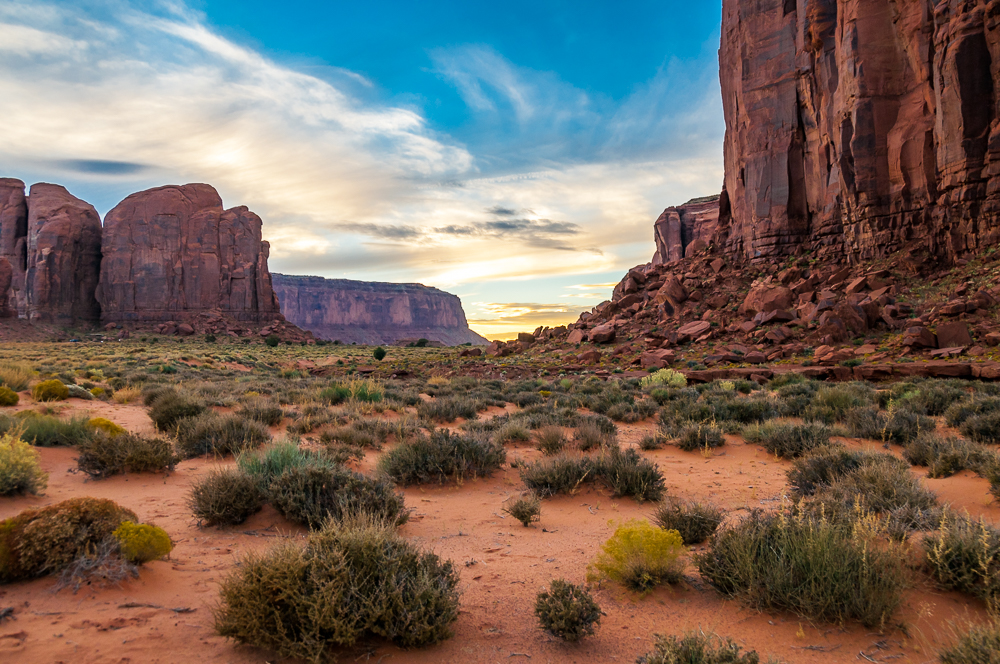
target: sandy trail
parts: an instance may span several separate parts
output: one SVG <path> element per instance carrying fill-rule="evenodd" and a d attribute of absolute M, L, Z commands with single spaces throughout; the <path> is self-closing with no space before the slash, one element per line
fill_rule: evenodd
<path fill-rule="evenodd" d="M 730 636 L 745 646 L 787 662 L 856 662 L 861 651 L 874 661 L 925 663 L 934 660 L 937 649 L 951 637 L 949 622 L 985 619 L 983 604 L 960 594 L 940 592 L 925 582 L 910 590 L 900 618 L 907 627 L 878 635 L 858 626 L 811 625 L 790 614 L 757 613 L 720 598 L 689 565 L 684 583 L 639 598 L 607 583 L 594 592 L 606 615 L 595 636 L 570 646 L 539 631 L 533 613 L 535 594 L 554 577 L 583 582 L 590 560 L 621 520 L 647 517 L 652 508 L 590 488 L 575 495 L 544 500 L 540 524 L 526 529 L 501 513 L 501 501 L 522 489 L 516 470 L 506 469 L 488 478 L 440 486 L 409 487 L 404 491 L 414 518 L 400 530 L 405 537 L 455 562 L 461 575 L 461 613 L 452 639 L 432 648 L 407 652 L 377 641 L 344 652 L 341 662 L 519 662 L 563 664 L 574 662 L 630 662 L 649 649 L 653 635 L 701 628 Z M 0 623 L 0 662 L 274 662 L 273 653 L 237 646 L 214 634 L 211 623 L 218 583 L 247 550 L 273 545 L 279 537 L 302 538 L 305 531 L 286 522 L 269 507 L 236 529 L 199 529 L 184 503 L 190 482 L 220 464 L 210 459 L 185 460 L 171 476 L 131 475 L 93 482 L 74 472 L 74 449 L 40 449 L 43 468 L 51 475 L 45 496 L 0 499 L 0 518 L 78 495 L 111 498 L 167 530 L 177 543 L 170 560 L 146 564 L 139 579 L 117 588 L 90 587 L 53 593 L 54 579 L 47 578 L 0 587 L 0 607 L 14 607 L 15 619 Z M 645 453 L 659 464 L 672 495 L 714 500 L 737 517 L 753 507 L 774 508 L 786 492 L 785 472 L 790 464 L 730 436 L 727 445 L 710 456 L 669 448 Z M 947 479 L 927 481 L 943 500 L 995 522 L 1000 521 L 1000 508 L 990 500 L 987 482 L 967 472 Z M 147 424 L 136 420 L 142 407 L 85 403 L 85 408 L 141 432 Z M 648 423 L 620 427 L 622 444 L 633 445 L 653 427 Z M 540 455 L 533 448 L 513 448 L 509 456 L 530 460 Z M 370 470 L 376 457 L 373 453 L 359 465 Z"/>

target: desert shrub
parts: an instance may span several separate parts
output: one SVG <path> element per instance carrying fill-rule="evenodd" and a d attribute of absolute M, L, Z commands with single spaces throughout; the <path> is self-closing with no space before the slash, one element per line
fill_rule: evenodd
<path fill-rule="evenodd" d="M 862 460 L 858 466 L 833 479 L 816 495 L 824 501 L 850 506 L 861 500 L 867 510 L 879 513 L 885 513 L 907 508 L 922 511 L 935 507 L 937 503 L 936 495 L 925 486 L 922 481 L 911 473 L 906 463 L 889 454 L 872 454 Z"/>
<path fill-rule="evenodd" d="M 0 361 L 0 385 L 8 388 L 15 392 L 19 392 L 27 389 L 31 380 L 34 376 L 34 372 L 30 366 L 22 363 L 6 361 Z"/>
<path fill-rule="evenodd" d="M 241 453 L 237 459 L 237 468 L 248 476 L 255 479 L 262 491 L 266 491 L 272 482 L 286 470 L 290 468 L 315 467 L 335 467 L 336 463 L 327 455 L 322 452 L 300 448 L 296 438 L 281 440 L 261 451 Z"/>
<path fill-rule="evenodd" d="M 808 421 L 820 421 L 828 424 L 842 420 L 849 410 L 871 406 L 875 401 L 875 390 L 866 384 L 856 382 L 820 387 L 815 394 L 809 406 L 804 410 L 803 415 Z"/>
<path fill-rule="evenodd" d="M 174 545 L 170 537 L 164 529 L 150 524 L 139 524 L 129 521 L 124 521 L 111 535 L 118 541 L 122 558 L 134 564 L 139 565 L 166 557 L 172 550 Z"/>
<path fill-rule="evenodd" d="M 345 445 L 361 449 L 366 448 L 381 449 L 382 445 L 382 441 L 376 433 L 359 428 L 355 426 L 348 425 L 335 428 L 331 430 L 323 432 L 320 437 L 320 441 L 325 445 Z"/>
<path fill-rule="evenodd" d="M 926 381 L 905 392 L 895 401 L 895 406 L 918 414 L 930 416 L 942 416 L 952 404 L 966 398 L 968 394 L 965 390 L 948 384 Z"/>
<path fill-rule="evenodd" d="M 671 369 L 660 369 L 645 377 L 641 381 L 642 387 L 664 386 L 669 387 L 685 387 L 687 384 L 687 378 L 681 373 Z"/>
<path fill-rule="evenodd" d="M 95 430 L 100 431 L 110 436 L 117 436 L 127 433 L 125 428 L 105 418 L 99 417 L 95 417 L 87 420 L 87 426 Z"/>
<path fill-rule="evenodd" d="M 373 352 L 373 358 L 377 361 L 381 361 L 387 356 L 387 351 L 382 347 L 377 347 Z"/>
<path fill-rule="evenodd" d="M 450 397 L 437 397 L 433 401 L 421 402 L 417 407 L 417 415 L 423 419 L 431 420 L 444 423 L 453 421 L 459 418 L 474 419 L 478 417 L 478 411 L 486 406 L 479 401 L 465 396 L 452 396 Z"/>
<path fill-rule="evenodd" d="M 825 446 L 814 450 L 806 456 L 795 460 L 792 467 L 787 474 L 792 493 L 797 496 L 812 496 L 819 488 L 830 485 L 835 479 L 844 475 L 859 467 L 864 460 L 871 457 L 871 453 L 851 450 L 839 444 Z"/>
<path fill-rule="evenodd" d="M 981 445 L 954 436 L 942 437 L 930 432 L 924 432 L 908 444 L 904 450 L 904 456 L 912 465 L 928 467 L 928 476 L 934 478 L 948 477 L 962 470 L 971 469 L 984 476 L 988 474 L 991 468 L 1000 467 L 1000 456 L 996 452 Z"/>
<path fill-rule="evenodd" d="M 1000 397 L 984 397 L 976 396 L 962 401 L 955 402 L 945 410 L 945 419 L 949 426 L 958 427 L 971 417 L 978 415 L 995 412 L 1000 410 Z"/>
<path fill-rule="evenodd" d="M 9 407 L 16 406 L 19 402 L 19 395 L 13 390 L 5 386 L 0 386 L 0 407 Z"/>
<path fill-rule="evenodd" d="M 522 523 L 526 527 L 540 519 L 541 507 L 541 502 L 538 496 L 533 493 L 529 494 L 505 501 L 503 511 Z"/>
<path fill-rule="evenodd" d="M 577 448 L 583 451 L 590 451 L 614 443 L 614 436 L 609 436 L 599 429 L 594 423 L 586 422 L 577 427 L 574 433 L 573 440 Z"/>
<path fill-rule="evenodd" d="M 17 431 L 8 431 L 0 436 L 0 496 L 8 496 L 24 494 L 38 494 L 46 488 L 48 475 L 40 468 L 38 452 L 20 438 Z"/>
<path fill-rule="evenodd" d="M 442 483 L 452 478 L 460 481 L 468 477 L 482 477 L 490 475 L 506 461 L 506 449 L 498 443 L 476 437 L 460 435 L 441 429 L 432 432 L 429 437 L 422 437 L 410 442 L 401 443 L 381 456 L 377 466 L 380 473 L 404 485 L 437 482 Z"/>
<path fill-rule="evenodd" d="M 78 469 L 94 479 L 98 479 L 129 472 L 135 473 L 148 472 L 171 472 L 179 461 L 171 441 L 160 438 L 152 438 L 130 433 L 111 435 L 100 433 L 80 445 L 77 460 Z"/>
<path fill-rule="evenodd" d="M 144 406 L 150 407 L 161 397 L 168 395 L 177 395 L 176 391 L 172 386 L 160 384 L 148 384 L 143 387 L 141 391 L 141 399 Z"/>
<path fill-rule="evenodd" d="M 648 434 L 643 436 L 638 445 L 641 450 L 646 451 L 654 450 L 663 448 L 666 444 L 667 440 L 662 434 Z"/>
<path fill-rule="evenodd" d="M 278 346 L 281 340 L 277 335 L 272 334 L 265 337 L 264 343 L 270 348 L 274 348 Z"/>
<path fill-rule="evenodd" d="M 1000 589 L 1000 530 L 981 519 L 975 520 L 966 516 L 958 516 L 946 512 L 938 529 L 924 538 L 923 546 L 931 576 L 945 588 L 964 592 L 984 599 L 996 610 Z"/>
<path fill-rule="evenodd" d="M 520 477 L 523 483 L 531 490 L 544 497 L 560 494 L 573 494 L 584 482 L 593 481 L 596 477 L 594 461 L 588 457 L 574 457 L 561 455 L 548 459 L 540 460 L 520 467 Z"/>
<path fill-rule="evenodd" d="M 811 381 L 801 374 L 793 372 L 788 372 L 781 374 L 777 374 L 767 383 L 767 387 L 772 390 L 779 390 L 787 386 L 806 383 L 815 385 L 815 381 Z"/>
<path fill-rule="evenodd" d="M 610 539 L 602 545 L 601 551 L 588 568 L 588 578 L 597 581 L 607 579 L 620 584 L 635 592 L 647 593 L 660 584 L 677 582 L 681 578 L 683 567 L 681 556 L 684 550 L 681 536 L 675 531 L 666 531 L 656 527 L 646 521 L 632 520 L 620 525 Z"/>
<path fill-rule="evenodd" d="M 320 400 L 331 405 L 337 405 L 349 399 L 351 395 L 351 391 L 348 387 L 341 385 L 334 385 L 320 390 L 319 395 Z"/>
<path fill-rule="evenodd" d="M 203 413 L 205 407 L 202 403 L 191 398 L 185 397 L 170 389 L 158 395 L 151 403 L 149 416 L 160 431 L 173 433 L 180 421 L 186 418 L 193 418 Z"/>
<path fill-rule="evenodd" d="M 906 585 L 905 556 L 896 545 L 871 541 L 863 529 L 800 513 L 766 513 L 756 510 L 736 524 L 716 533 L 707 552 L 695 557 L 701 576 L 725 596 L 738 599 L 757 610 L 790 610 L 808 619 L 841 622 L 852 619 L 874 629 L 886 625 L 902 602 L 902 592 Z"/>
<path fill-rule="evenodd" d="M 778 403 L 778 410 L 781 415 L 791 417 L 802 417 L 810 406 L 815 395 L 818 390 L 818 384 L 814 382 L 797 382 L 784 385 L 777 389 Z"/>
<path fill-rule="evenodd" d="M 278 403 L 274 400 L 261 398 L 253 398 L 242 404 L 237 413 L 245 418 L 258 422 L 267 426 L 277 426 L 284 417 L 284 412 Z"/>
<path fill-rule="evenodd" d="M 72 587 L 75 594 L 83 585 L 118 586 L 124 581 L 130 578 L 139 578 L 139 567 L 123 558 L 118 541 L 113 537 L 107 537 L 93 547 L 89 547 L 63 569 L 53 591 L 58 591 L 66 587 Z"/>
<path fill-rule="evenodd" d="M 345 385 L 349 390 L 352 399 L 359 402 L 368 403 L 375 403 L 380 402 L 384 399 L 385 393 L 384 385 L 379 381 L 369 378 L 349 380 Z"/>
<path fill-rule="evenodd" d="M 517 442 L 526 442 L 530 440 L 531 434 L 528 428 L 522 422 L 513 420 L 507 422 L 497 429 L 493 440 L 501 445 Z"/>
<path fill-rule="evenodd" d="M 237 454 L 257 448 L 269 441 L 271 437 L 264 425 L 236 414 L 220 415 L 213 412 L 206 412 L 196 417 L 186 418 L 179 421 L 177 427 L 177 445 L 179 453 L 186 459 L 207 454 L 223 456 L 230 454 Z"/>
<path fill-rule="evenodd" d="M 538 618 L 542 629 L 568 642 L 575 642 L 586 636 L 593 634 L 601 619 L 602 611 L 587 589 L 568 582 L 562 579 L 553 579 L 548 590 L 540 592 L 536 597 L 535 614 Z"/>
<path fill-rule="evenodd" d="M 599 477 L 611 490 L 613 497 L 628 496 L 640 502 L 660 500 L 665 492 L 665 482 L 656 464 L 638 454 L 635 449 L 622 450 L 617 447 L 606 448 L 599 458 L 596 469 Z"/>
<path fill-rule="evenodd" d="M 717 448 L 725 445 L 725 439 L 722 430 L 713 424 L 705 423 L 685 425 L 679 431 L 677 437 L 677 446 L 684 451 L 693 451 L 703 449 Z"/>
<path fill-rule="evenodd" d="M 125 404 L 130 403 L 140 398 L 141 394 L 141 390 L 139 388 L 131 386 L 124 386 L 114 391 L 112 398 L 117 404 Z"/>
<path fill-rule="evenodd" d="M 782 422 L 767 422 L 763 424 L 746 426 L 743 431 L 743 436 L 747 442 L 761 445 L 770 453 L 782 458 L 789 459 L 797 458 L 817 448 L 827 444 L 832 433 L 831 429 L 825 425 L 820 423 L 797 424 Z"/>
<path fill-rule="evenodd" d="M 971 626 L 965 633 L 960 635 L 956 643 L 938 653 L 942 664 L 992 664 L 1000 660 L 1000 623 L 992 622 L 987 624 Z"/>
<path fill-rule="evenodd" d="M 684 400 L 690 401 L 698 399 L 698 393 L 696 389 L 692 388 L 679 388 L 662 387 L 653 389 L 648 393 L 652 399 L 661 406 L 671 401 Z"/>
<path fill-rule="evenodd" d="M 35 401 L 44 402 L 65 400 L 69 395 L 69 389 L 62 381 L 55 379 L 40 382 L 32 388 L 32 396 Z"/>
<path fill-rule="evenodd" d="M 690 545 L 702 543 L 714 533 L 725 517 L 725 511 L 713 504 L 684 500 L 673 497 L 668 497 L 656 507 L 652 517 L 653 523 L 665 530 L 678 531 L 685 545 Z"/>
<path fill-rule="evenodd" d="M 212 472 L 195 481 L 188 496 L 187 503 L 193 514 L 206 525 L 238 525 L 257 512 L 261 510 L 266 498 L 256 479 L 237 469 L 223 469 Z"/>
<path fill-rule="evenodd" d="M 215 627 L 219 634 L 245 644 L 270 649 L 282 655 L 314 662 L 333 660 L 337 648 L 349 646 L 365 638 L 380 637 L 405 648 L 433 644 L 452 636 L 451 627 L 459 615 L 458 575 L 450 561 L 442 561 L 435 555 L 419 551 L 413 544 L 398 536 L 389 524 L 359 519 L 346 523 L 333 523 L 323 530 L 311 534 L 305 548 L 289 541 L 265 552 L 251 552 L 221 584 L 219 606 L 215 614 Z"/>
<path fill-rule="evenodd" d="M 566 445 L 566 438 L 561 428 L 556 426 L 548 426 L 541 429 L 536 432 L 536 444 L 538 449 L 546 455 L 553 455 L 558 453 L 563 450 Z"/>
<path fill-rule="evenodd" d="M 716 636 L 699 632 L 685 635 L 681 638 L 674 636 L 655 635 L 653 650 L 638 658 L 637 664 L 759 664 L 760 660 L 759 655 L 754 651 L 743 653 L 739 645 L 729 639 L 722 639 Z"/>
<path fill-rule="evenodd" d="M 23 411 L 16 416 L 19 421 L 16 425 L 22 431 L 21 439 L 33 445 L 43 447 L 66 446 L 76 446 L 84 444 L 92 438 L 95 432 L 87 426 L 87 419 L 80 418 L 61 419 L 53 416 L 45 415 L 32 411 Z"/>
<path fill-rule="evenodd" d="M 965 420 L 959 427 L 960 432 L 965 436 L 976 442 L 982 443 L 995 444 L 1000 443 L 1000 411 L 993 411 L 971 416 Z"/>
<path fill-rule="evenodd" d="M 712 404 L 715 420 L 722 422 L 729 421 L 741 424 L 746 424 L 762 422 L 776 417 L 778 413 L 775 402 L 765 396 L 745 398 L 724 394 L 724 398 L 712 400 Z"/>
<path fill-rule="evenodd" d="M 933 431 L 936 426 L 935 422 L 928 417 L 905 410 L 895 409 L 888 412 L 879 411 L 876 406 L 853 409 L 847 412 L 844 419 L 853 437 L 864 438 L 901 444 L 905 444 L 914 439 L 923 431 Z"/>
<path fill-rule="evenodd" d="M 43 508 L 25 510 L 16 516 L 0 522 L 0 583 L 22 580 L 59 572 L 68 566 L 79 556 L 108 538 L 124 521 L 139 521 L 135 514 L 109 500 L 92 498 L 74 498 Z"/>
<path fill-rule="evenodd" d="M 273 506 L 286 518 L 314 529 L 319 528 L 329 519 L 339 520 L 365 513 L 401 525 L 409 518 L 402 495 L 396 494 L 388 482 L 372 479 L 344 468 L 330 467 L 302 466 L 287 469 L 271 483 L 268 489 L 268 497 Z"/>

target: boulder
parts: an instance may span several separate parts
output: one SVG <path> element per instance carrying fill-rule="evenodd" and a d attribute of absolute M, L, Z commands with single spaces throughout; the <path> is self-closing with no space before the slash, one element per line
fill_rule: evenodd
<path fill-rule="evenodd" d="M 902 342 L 904 346 L 915 348 L 937 348 L 937 341 L 935 335 L 926 328 L 915 326 L 906 329 Z"/>
<path fill-rule="evenodd" d="M 578 361 L 584 364 L 595 364 L 600 362 L 603 356 L 601 352 L 593 349 L 592 350 L 588 350 L 581 353 L 577 356 Z"/>
<path fill-rule="evenodd" d="M 644 369 L 662 369 L 671 365 L 677 356 L 673 351 L 661 349 L 643 352 L 640 357 L 640 366 Z"/>
<path fill-rule="evenodd" d="M 681 326 L 677 331 L 678 339 L 678 343 L 683 343 L 700 338 L 711 330 L 711 324 L 707 321 L 695 321 Z"/>
<path fill-rule="evenodd" d="M 578 344 L 583 342 L 587 340 L 587 331 L 578 328 L 570 331 L 567 336 L 567 343 L 572 344 Z"/>
<path fill-rule="evenodd" d="M 536 340 L 534 335 L 529 333 L 519 332 L 517 337 L 517 341 L 526 344 L 533 344 Z"/>
<path fill-rule="evenodd" d="M 791 308 L 794 301 L 794 296 L 791 290 L 786 287 L 772 284 L 764 284 L 751 289 L 744 301 L 739 308 L 740 313 L 746 315 L 754 315 L 758 313 L 765 313 L 776 310 L 785 310 Z"/>
<path fill-rule="evenodd" d="M 591 330 L 589 336 L 591 342 L 595 343 L 604 344 L 613 342 L 615 339 L 616 332 L 614 324 L 608 324 L 600 325 Z"/>
<path fill-rule="evenodd" d="M 973 341 L 967 325 L 960 322 L 940 323 L 936 329 L 937 345 L 940 349 L 959 347 L 967 347 L 972 345 Z"/>

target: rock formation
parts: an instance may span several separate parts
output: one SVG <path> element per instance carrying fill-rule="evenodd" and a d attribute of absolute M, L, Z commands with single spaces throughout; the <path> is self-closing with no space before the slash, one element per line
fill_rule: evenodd
<path fill-rule="evenodd" d="M 10 178 L 0 178 L 0 318 L 19 316 L 26 316 L 27 308 L 26 292 L 24 288 L 27 254 L 27 205 L 25 195 L 25 186 L 22 181 Z"/>
<path fill-rule="evenodd" d="M 281 306 L 281 311 L 287 320 L 321 338 L 349 343 L 370 344 L 392 344 L 404 339 L 416 340 L 422 338 L 448 345 L 471 343 L 476 345 L 488 343 L 484 338 L 469 329 L 461 301 L 457 296 L 423 285 L 355 281 L 315 277 L 282 275 L 272 274 L 274 288 Z"/>
<path fill-rule="evenodd" d="M 109 212 L 105 219 L 101 276 L 96 295 L 102 306 L 102 320 L 109 323 L 149 321 L 183 321 L 205 312 L 214 311 L 239 321 L 270 322 L 278 315 L 279 307 L 272 289 L 267 264 L 269 244 L 261 240 L 261 219 L 244 206 L 224 210 L 220 196 L 210 185 L 189 184 L 182 186 L 166 186 L 132 194 Z"/>
<path fill-rule="evenodd" d="M 815 256 L 863 260 L 918 243 L 945 259 L 983 249 L 1000 239 L 1000 129 L 997 86 L 1000 81 L 1000 0 L 724 0 L 720 65 L 726 132 L 724 148 L 725 174 L 719 241 L 725 248 L 755 259 L 792 253 L 803 247 Z"/>
<path fill-rule="evenodd" d="M 27 318 L 33 321 L 66 325 L 97 322 L 100 317 L 100 309 L 94 295 L 100 273 L 102 228 L 100 218 L 93 206 L 73 196 L 63 186 L 42 183 L 32 185 L 28 199 L 25 283 Z M 15 283 L 16 267 L 12 265 L 11 284 Z"/>
<path fill-rule="evenodd" d="M 702 198 L 696 198 L 680 206 L 667 208 L 654 223 L 654 237 L 656 245 L 656 251 L 652 263 L 657 265 L 681 259 L 685 256 L 685 250 L 694 243 L 695 250 L 706 247 L 717 231 L 719 216 L 719 194 Z"/>

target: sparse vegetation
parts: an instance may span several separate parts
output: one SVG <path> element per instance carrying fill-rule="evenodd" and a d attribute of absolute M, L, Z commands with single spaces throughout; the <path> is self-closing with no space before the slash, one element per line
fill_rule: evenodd
<path fill-rule="evenodd" d="M 20 399 L 18 394 L 13 390 L 5 386 L 0 386 L 0 407 L 9 407 L 16 406 L 19 402 Z"/>
<path fill-rule="evenodd" d="M 751 425 L 743 429 L 743 436 L 747 442 L 760 445 L 771 454 L 786 459 L 793 459 L 801 456 L 828 443 L 833 431 L 824 424 L 816 423 L 797 424 L 771 421 L 761 424 Z"/>
<path fill-rule="evenodd" d="M 400 525 L 408 519 L 409 513 L 405 508 L 402 495 L 395 493 L 391 484 L 381 480 L 372 479 L 344 468 L 313 466 L 289 467 L 270 484 L 267 493 L 268 501 L 287 519 L 317 529 L 330 520 L 342 520 L 364 513 L 385 521 Z"/>
<path fill-rule="evenodd" d="M 78 469 L 92 478 L 99 479 L 122 473 L 160 472 L 164 473 L 172 471 L 180 460 L 174 451 L 173 445 L 169 440 L 126 433 L 114 435 L 100 433 L 79 445 Z"/>
<path fill-rule="evenodd" d="M 0 385 L 1 385 L 15 392 L 20 392 L 27 389 L 35 374 L 31 367 L 25 363 L 5 361 L 0 361 Z"/>
<path fill-rule="evenodd" d="M 702 632 L 687 634 L 683 637 L 656 635 L 652 651 L 638 658 L 637 664 L 759 664 L 760 659 L 756 651 L 744 652 L 732 639 L 722 639 L 714 635 L 707 635 Z"/>
<path fill-rule="evenodd" d="M 521 522 L 524 527 L 528 527 L 530 524 L 539 520 L 541 512 L 541 502 L 538 496 L 533 493 L 529 493 L 509 500 L 504 503 L 503 512 Z"/>
<path fill-rule="evenodd" d="M 674 497 L 668 497 L 656 507 L 651 520 L 662 529 L 676 531 L 680 534 L 685 545 L 699 544 L 707 540 L 718 528 L 725 516 L 725 511 L 715 505 L 693 501 L 684 500 Z"/>
<path fill-rule="evenodd" d="M 602 613 L 599 606 L 586 588 L 567 582 L 562 579 L 554 579 L 547 591 L 540 592 L 536 597 L 535 614 L 538 618 L 542 629 L 568 642 L 575 642 L 588 635 L 592 635 L 600 621 Z"/>
<path fill-rule="evenodd" d="M 177 449 L 185 459 L 208 454 L 222 456 L 239 454 L 259 447 L 270 440 L 270 435 L 264 425 L 236 414 L 220 415 L 213 412 L 207 412 L 198 416 L 179 420 L 177 424 Z"/>
<path fill-rule="evenodd" d="M 398 445 L 381 456 L 378 462 L 378 469 L 380 473 L 404 485 L 426 483 L 442 483 L 450 479 L 461 480 L 489 475 L 500 467 L 506 460 L 506 451 L 502 445 L 492 441 L 452 433 L 444 429 L 434 430 L 429 436 Z"/>
<path fill-rule="evenodd" d="M 940 659 L 943 664 L 993 664 L 1000 660 L 1000 624 L 994 621 L 986 624 L 970 626 L 967 631 L 960 635 L 954 644 L 940 652 Z"/>

